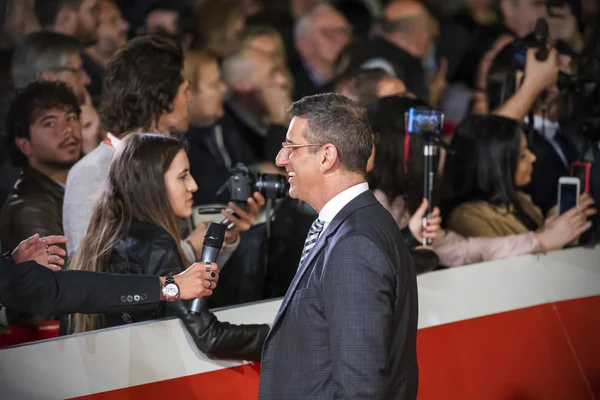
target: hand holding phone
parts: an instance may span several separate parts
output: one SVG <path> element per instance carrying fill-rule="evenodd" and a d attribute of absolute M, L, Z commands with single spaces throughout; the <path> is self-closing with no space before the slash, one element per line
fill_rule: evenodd
<path fill-rule="evenodd" d="M 578 201 L 580 194 L 580 179 L 576 177 L 560 177 L 558 185 L 558 201 L 559 215 L 561 215 L 578 205 Z"/>

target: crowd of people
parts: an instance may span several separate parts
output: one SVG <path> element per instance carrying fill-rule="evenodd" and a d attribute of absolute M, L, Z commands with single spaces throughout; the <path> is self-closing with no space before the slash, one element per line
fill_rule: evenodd
<path fill-rule="evenodd" d="M 287 295 L 281 310 L 298 312 L 298 302 L 289 305 L 290 292 L 297 290 L 305 301 L 324 296 L 316 309 L 347 306 L 356 281 L 321 294 L 329 279 L 352 279 L 330 265 L 361 263 L 340 253 L 364 250 L 383 265 L 393 259 L 392 271 L 363 270 L 374 278 L 407 280 L 407 287 L 389 289 L 394 301 L 389 316 L 371 312 L 387 305 L 380 299 L 355 309 L 371 327 L 384 321 L 402 326 L 393 332 L 411 341 L 416 325 L 415 274 L 592 243 L 599 237 L 595 199 L 600 197 L 600 140 L 591 140 L 570 126 L 569 91 L 559 80 L 579 74 L 597 36 L 597 0 L 569 1 L 557 6 L 530 0 L 468 0 L 444 4 L 423 0 L 186 0 L 127 2 L 115 0 L 9 0 L 0 60 L 0 115 L 4 121 L 0 176 L 0 249 L 11 252 L 51 238 L 44 263 L 48 269 L 160 277 L 163 288 L 201 259 L 207 220 L 198 220 L 199 210 L 213 208 L 213 222 L 226 218 L 232 223 L 216 263 L 208 266 L 204 280 L 211 295 L 200 316 L 187 313 L 190 294 L 156 305 L 158 293 L 148 308 L 86 311 L 72 307 L 37 312 L 7 301 L 6 318 L 11 327 L 59 319 L 61 335 L 171 316 L 181 317 L 200 350 L 214 357 L 261 361 L 273 374 L 260 384 L 263 398 L 278 398 L 280 378 L 296 382 L 298 392 L 309 388 L 335 394 L 335 387 L 308 376 L 296 377 L 274 356 L 283 349 L 301 364 L 304 355 L 294 346 L 314 334 L 327 335 L 318 310 L 303 326 L 279 316 L 274 334 L 268 325 L 233 325 L 219 321 L 209 309 Z M 414 107 L 444 111 L 443 148 L 436 154 L 433 205 L 423 195 L 425 137 L 406 133 L 406 114 Z M 266 193 L 258 191 L 243 204 L 230 201 L 232 194 L 222 188 L 240 162 L 255 174 L 280 174 L 288 179 L 289 196 L 276 200 L 273 213 L 265 213 Z M 330 261 L 310 260 L 311 273 L 304 274 L 321 234 L 339 229 L 330 200 L 347 189 L 366 208 L 353 216 L 384 221 L 379 230 L 360 219 L 345 228 L 357 233 L 331 249 Z M 560 214 L 558 207 L 558 178 L 570 175 L 574 161 L 590 160 L 590 185 L 584 185 L 576 206 Z M 410 344 L 391 351 L 399 360 L 388 368 L 406 376 L 407 383 L 385 389 L 383 398 L 401 390 L 409 399 L 415 391 L 416 365 Z M 547 43 L 540 43 L 533 33 L 542 18 L 548 24 Z M 340 328 L 334 342 L 355 346 L 356 337 Z M 371 196 L 388 212 L 394 227 L 370 203 Z M 123 296 L 144 304 L 148 289 Z M 369 240 L 385 243 L 379 253 L 368 246 Z M 339 382 L 354 390 L 355 383 L 345 375 Z M 321 351 L 319 341 L 306 347 L 316 354 Z M 377 348 L 377 356 L 388 357 L 384 348 Z M 385 368 L 374 358 L 372 369 Z"/>

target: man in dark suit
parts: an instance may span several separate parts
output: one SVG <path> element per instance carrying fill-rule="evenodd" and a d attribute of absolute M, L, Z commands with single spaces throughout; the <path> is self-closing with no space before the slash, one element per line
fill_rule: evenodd
<path fill-rule="evenodd" d="M 293 119 L 276 163 L 287 170 L 290 186 L 290 196 L 307 202 L 320 214 L 308 233 L 298 271 L 284 298 L 263 349 L 259 399 L 416 399 L 418 372 L 416 356 L 416 340 L 418 305 L 415 271 L 405 242 L 393 219 L 370 192 L 366 180 L 366 165 L 373 146 L 373 137 L 364 110 L 346 97 L 334 93 L 307 97 L 293 104 L 290 109 Z"/>
<path fill-rule="evenodd" d="M 66 251 L 55 245 L 67 242 L 65 237 L 57 236 L 43 238 L 36 234 L 21 243 L 11 255 L 0 256 L 0 304 L 24 312 L 40 315 L 67 313 L 132 312 L 157 309 L 160 301 L 172 301 L 177 299 L 164 297 L 162 289 L 168 283 L 165 277 L 98 273 L 82 271 L 57 271 L 64 262 L 61 256 L 66 255 Z M 205 263 L 194 265 L 173 278 L 179 292 L 178 299 L 189 300 L 199 297 L 210 296 L 218 280 L 218 276 L 210 282 L 209 274 Z M 216 264 L 212 264 L 212 269 L 217 270 Z"/>

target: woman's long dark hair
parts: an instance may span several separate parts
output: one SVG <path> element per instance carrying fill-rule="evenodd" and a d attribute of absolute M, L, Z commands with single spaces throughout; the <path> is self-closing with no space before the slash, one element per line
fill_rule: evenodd
<path fill-rule="evenodd" d="M 451 199 L 447 204 L 447 211 L 464 202 L 479 200 L 489 202 L 495 205 L 506 206 L 508 212 L 510 204 L 520 210 L 514 179 L 519 160 L 521 137 L 522 132 L 517 121 L 504 117 L 491 115 L 467 117 L 457 128 L 452 141 L 451 146 L 453 153 L 448 156 L 445 170 L 446 182 L 451 185 Z"/>
<path fill-rule="evenodd" d="M 405 122 L 405 113 L 412 107 L 427 107 L 426 103 L 416 99 L 398 96 L 381 97 L 374 103 L 367 107 L 367 111 L 371 127 L 376 136 L 374 168 L 369 175 L 369 186 L 373 189 L 379 189 L 384 193 L 391 204 L 397 196 L 406 197 L 408 210 L 412 213 L 417 209 L 422 199 L 423 177 L 423 150 L 424 142 L 422 137 L 413 134 L 410 140 L 407 167 L 405 172 L 405 139 L 406 135 Z"/>
<path fill-rule="evenodd" d="M 180 221 L 173 211 L 169 201 L 164 177 L 174 158 L 185 147 L 182 142 L 168 135 L 132 133 L 123 140 L 110 165 L 109 174 L 102 193 L 94 207 L 86 233 L 79 248 L 72 259 L 71 269 L 99 272 L 106 272 L 112 250 L 117 241 L 128 232 L 133 219 L 150 222 L 166 230 L 179 243 Z M 89 315 L 75 314 L 75 332 L 82 332 L 102 328 L 103 321 L 100 315 Z M 181 249 L 179 249 L 180 256 L 184 264 L 188 263 Z"/>

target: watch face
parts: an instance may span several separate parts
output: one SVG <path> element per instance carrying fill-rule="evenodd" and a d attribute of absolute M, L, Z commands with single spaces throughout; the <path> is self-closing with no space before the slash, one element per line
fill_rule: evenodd
<path fill-rule="evenodd" d="M 164 286 L 163 291 L 163 295 L 168 298 L 173 298 L 178 296 L 179 289 L 178 289 L 177 285 L 171 283 Z"/>

